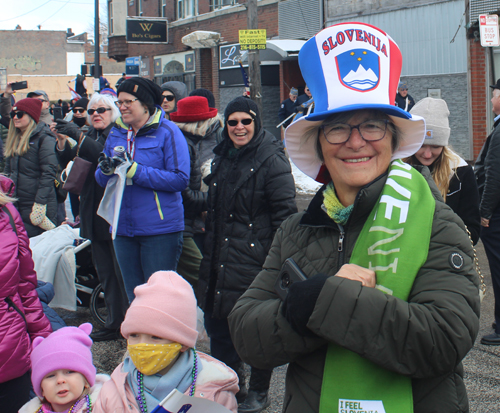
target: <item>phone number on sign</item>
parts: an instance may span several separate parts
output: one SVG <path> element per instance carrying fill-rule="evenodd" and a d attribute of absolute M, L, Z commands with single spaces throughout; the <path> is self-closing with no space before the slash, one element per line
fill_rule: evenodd
<path fill-rule="evenodd" d="M 243 50 L 264 50 L 266 49 L 266 45 L 264 44 L 260 44 L 256 45 L 255 44 L 251 45 L 240 45 L 240 49 Z"/>

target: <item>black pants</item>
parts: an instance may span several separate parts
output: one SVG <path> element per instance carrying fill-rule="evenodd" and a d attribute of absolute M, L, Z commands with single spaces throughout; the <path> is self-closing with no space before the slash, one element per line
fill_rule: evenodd
<path fill-rule="evenodd" d="M 241 360 L 234 347 L 230 333 L 227 317 L 222 319 L 212 318 L 211 312 L 205 312 L 205 327 L 210 340 L 211 356 L 223 362 L 227 365 L 233 367 L 238 364 Z M 251 367 L 251 373 L 249 386 L 250 390 L 254 390 L 259 392 L 268 391 L 273 369 L 263 370 Z"/>
<path fill-rule="evenodd" d="M 500 208 L 497 208 L 494 212 L 490 220 L 489 227 L 481 227 L 481 231 L 480 236 L 483 243 L 488 260 L 491 274 L 493 289 L 495 300 L 494 313 L 496 325 L 496 333 L 500 335 Z"/>
<path fill-rule="evenodd" d="M 2 413 L 17 413 L 22 406 L 30 400 L 30 391 L 31 385 L 30 370 L 20 377 L 0 384 L 0 404 Z"/>
<path fill-rule="evenodd" d="M 128 301 L 120 269 L 116 259 L 112 241 L 105 241 L 93 240 L 91 244 L 93 263 L 96 269 L 104 294 L 104 298 L 108 313 L 105 325 L 105 328 L 116 330 L 120 328 L 121 323 L 123 322 L 126 311 L 128 307 Z"/>

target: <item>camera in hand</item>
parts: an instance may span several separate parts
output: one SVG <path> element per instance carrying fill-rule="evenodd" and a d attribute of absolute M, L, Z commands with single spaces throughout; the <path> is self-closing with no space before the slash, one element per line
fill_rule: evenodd
<path fill-rule="evenodd" d="M 292 258 L 285 259 L 285 261 L 279 274 L 275 284 L 275 291 L 281 299 L 281 301 L 285 299 L 291 285 L 295 282 L 303 281 L 307 279 L 306 275 L 302 271 Z"/>
<path fill-rule="evenodd" d="M 27 81 L 22 81 L 18 82 L 14 82 L 10 84 L 11 88 L 13 91 L 16 90 L 26 89 L 28 88 L 28 84 Z"/>

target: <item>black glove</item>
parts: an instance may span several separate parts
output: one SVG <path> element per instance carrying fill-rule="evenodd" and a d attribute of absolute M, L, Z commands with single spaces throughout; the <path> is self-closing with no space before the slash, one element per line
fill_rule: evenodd
<path fill-rule="evenodd" d="M 114 172 L 115 168 L 113 158 L 109 157 L 105 153 L 101 153 L 98 159 L 98 165 L 104 175 L 112 175 Z"/>
<path fill-rule="evenodd" d="M 294 282 L 290 287 L 282 306 L 282 311 L 283 315 L 292 327 L 294 331 L 303 336 L 314 337 L 315 335 L 312 331 L 307 328 L 307 324 L 311 316 L 321 291 L 329 276 L 325 274 L 320 273 L 304 281 Z"/>
<path fill-rule="evenodd" d="M 66 120 L 61 119 L 57 119 L 56 121 L 57 125 L 55 127 L 56 131 L 61 134 L 66 135 L 75 140 L 78 142 L 81 134 L 82 134 L 82 132 L 78 126 L 74 123 L 65 121 Z"/>
<path fill-rule="evenodd" d="M 123 157 L 118 156 L 114 156 L 112 159 L 113 164 L 116 169 L 119 165 L 120 165 L 125 162 L 125 158 Z"/>

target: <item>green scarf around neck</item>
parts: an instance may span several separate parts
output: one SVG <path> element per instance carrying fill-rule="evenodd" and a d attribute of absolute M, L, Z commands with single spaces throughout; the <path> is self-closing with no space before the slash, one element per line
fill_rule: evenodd
<path fill-rule="evenodd" d="M 375 271 L 377 279 L 376 288 L 383 292 L 407 301 L 417 273 L 427 258 L 435 206 L 435 201 L 424 177 L 415 169 L 399 160 L 395 160 L 390 165 L 388 177 L 378 201 L 364 225 L 354 247 L 350 262 Z M 320 413 L 413 413 L 412 387 L 411 378 L 403 376 L 385 369 L 353 352 L 330 342 L 326 356 L 320 402 Z"/>

